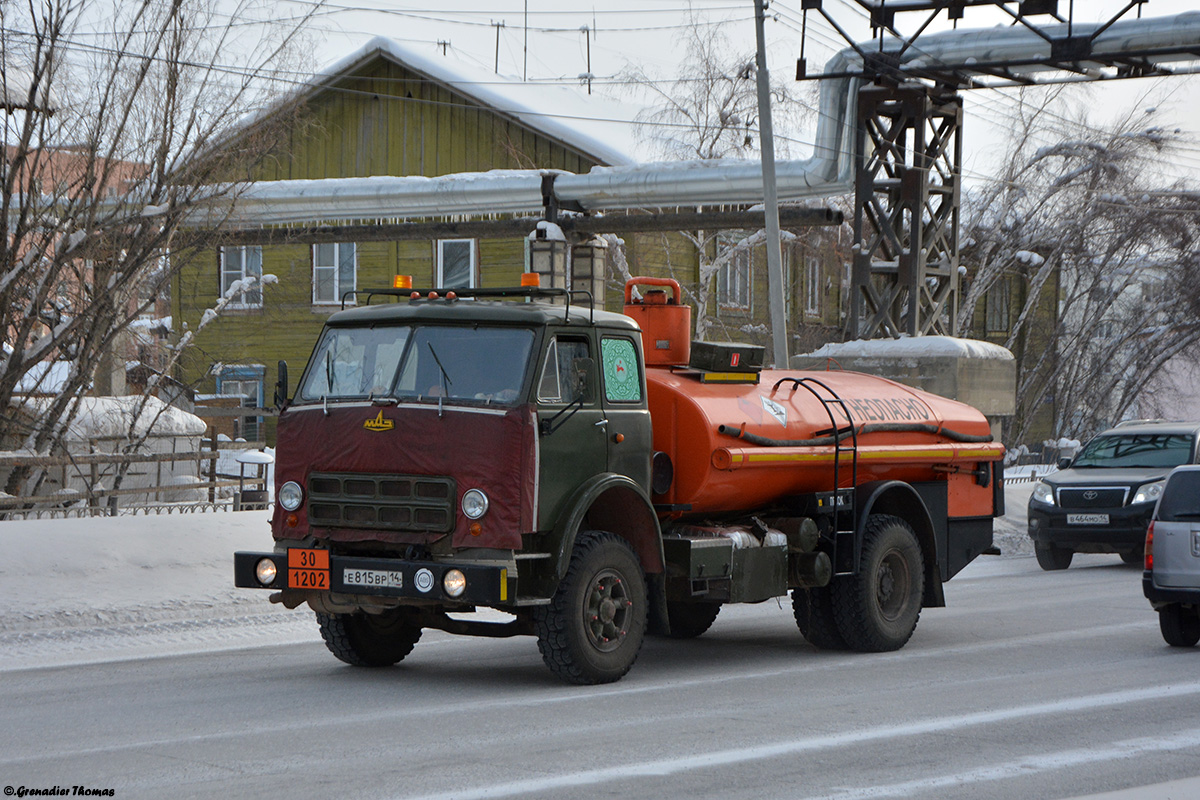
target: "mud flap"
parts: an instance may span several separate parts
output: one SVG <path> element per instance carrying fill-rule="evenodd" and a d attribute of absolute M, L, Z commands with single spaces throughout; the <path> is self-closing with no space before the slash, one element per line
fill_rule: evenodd
<path fill-rule="evenodd" d="M 665 572 L 646 574 L 647 590 L 649 603 L 647 625 L 647 632 L 655 635 L 666 636 L 670 634 L 670 626 L 668 616 L 665 586 Z"/>

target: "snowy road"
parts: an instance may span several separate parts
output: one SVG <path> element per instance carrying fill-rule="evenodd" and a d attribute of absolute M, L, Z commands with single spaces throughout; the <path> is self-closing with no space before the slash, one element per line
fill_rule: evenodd
<path fill-rule="evenodd" d="M 1085 556 L 1066 573 L 1041 573 L 1032 557 L 983 558 L 947 586 L 948 609 L 926 610 L 912 642 L 899 653 L 869 656 L 821 653 L 802 642 L 787 610 L 772 603 L 725 609 L 709 634 L 692 642 L 649 640 L 633 672 L 615 686 L 564 687 L 543 668 L 532 639 L 472 640 L 428 631 L 410 658 L 393 670 L 359 670 L 343 666 L 324 651 L 308 613 L 245 608 L 191 623 L 169 619 L 115 623 L 106 633 L 6 631 L 0 641 L 8 667 L 0 680 L 0 783 L 28 788 L 77 785 L 114 789 L 116 797 L 549 797 L 848 798 L 887 797 L 1054 798 L 1147 786 L 1137 797 L 1195 797 L 1200 783 L 1200 652 L 1167 649 L 1140 589 L 1140 573 L 1111 557 Z"/>

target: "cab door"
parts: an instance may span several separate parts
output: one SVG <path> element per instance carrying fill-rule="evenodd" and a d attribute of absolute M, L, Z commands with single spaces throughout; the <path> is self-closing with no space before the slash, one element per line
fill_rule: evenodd
<path fill-rule="evenodd" d="M 602 406 L 604 412 L 608 471 L 629 477 L 649 492 L 650 484 L 652 445 L 652 429 L 646 396 L 645 376 L 642 365 L 641 338 L 636 332 L 615 331 L 600 333 L 600 362 L 602 377 Z"/>
<path fill-rule="evenodd" d="M 608 458 L 603 410 L 598 398 L 594 342 L 590 335 L 561 333 L 551 337 L 543 357 L 536 389 L 539 448 L 539 475 L 538 526 L 540 530 L 549 530 L 567 509 L 566 502 L 578 487 L 591 477 L 606 470 Z"/>

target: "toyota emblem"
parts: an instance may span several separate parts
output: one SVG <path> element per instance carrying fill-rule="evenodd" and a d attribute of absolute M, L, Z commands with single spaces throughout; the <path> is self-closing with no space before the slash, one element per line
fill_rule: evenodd
<path fill-rule="evenodd" d="M 1097 491 L 1093 490 L 1088 490 L 1083 493 L 1083 499 L 1090 501 L 1096 500 L 1099 495 Z"/>

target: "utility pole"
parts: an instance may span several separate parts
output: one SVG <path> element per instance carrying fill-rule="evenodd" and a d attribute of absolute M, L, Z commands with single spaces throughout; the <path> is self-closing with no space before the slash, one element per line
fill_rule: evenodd
<path fill-rule="evenodd" d="M 528 0 L 525 0 L 524 7 L 524 34 L 523 57 L 523 80 L 527 82 L 528 40 Z"/>
<path fill-rule="evenodd" d="M 765 217 L 767 236 L 766 248 L 767 252 L 769 305 L 773 344 L 774 363 L 775 369 L 786 369 L 789 365 L 787 321 L 784 298 L 785 291 L 782 261 L 771 112 L 769 80 L 765 51 L 765 0 L 755 0 L 757 55 L 757 91 Z"/>
<path fill-rule="evenodd" d="M 590 31 L 589 26 L 585 25 L 580 28 L 585 37 L 587 60 L 586 71 L 587 79 L 587 90 L 589 95 L 591 95 L 592 81 L 592 76 L 590 52 Z"/>
<path fill-rule="evenodd" d="M 494 71 L 498 76 L 498 59 L 500 40 L 500 36 L 501 28 L 505 27 L 504 21 L 497 22 L 493 21 L 490 24 L 496 28 L 495 62 Z"/>

